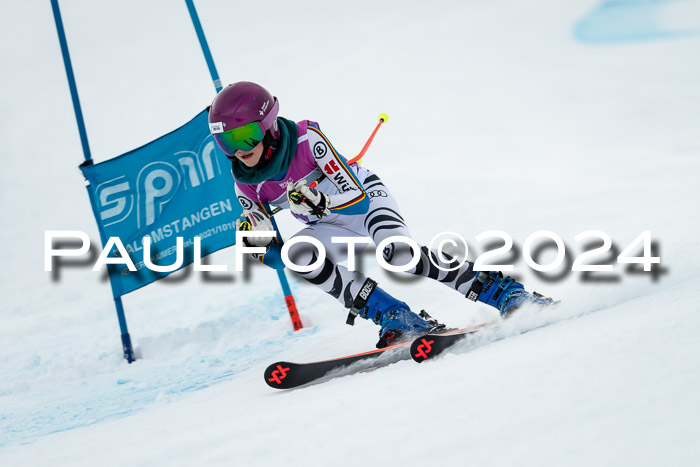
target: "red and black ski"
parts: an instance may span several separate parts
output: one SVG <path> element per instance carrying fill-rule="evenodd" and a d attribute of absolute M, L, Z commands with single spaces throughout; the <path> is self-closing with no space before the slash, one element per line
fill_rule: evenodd
<path fill-rule="evenodd" d="M 477 331 L 498 326 L 500 321 L 482 323 L 454 331 L 449 331 L 444 334 L 429 334 L 418 339 L 371 351 L 322 361 L 306 363 L 297 363 L 282 361 L 271 364 L 264 372 L 265 383 L 270 387 L 278 389 L 288 389 L 298 387 L 309 383 L 324 381 L 332 378 L 370 370 L 411 358 L 417 361 L 416 354 L 425 354 L 426 358 L 430 358 L 462 338 Z M 440 340 L 445 336 L 447 340 Z"/>
<path fill-rule="evenodd" d="M 463 329 L 437 334 L 428 334 L 415 339 L 411 345 L 410 351 L 411 357 L 414 361 L 420 363 L 436 356 L 473 334 L 479 331 L 498 328 L 504 320 L 497 320 L 474 325 Z M 554 301 L 549 297 L 549 304 L 542 306 L 536 306 L 535 309 L 540 310 L 548 310 L 555 309 L 561 301 Z M 538 326 L 522 331 L 522 333 L 548 325 L 544 323 Z M 518 313 L 523 313 L 519 309 Z"/>
<path fill-rule="evenodd" d="M 408 348 L 411 344 L 411 340 L 403 343 L 362 353 L 322 361 L 306 363 L 295 363 L 282 361 L 271 364 L 264 372 L 265 381 L 270 387 L 278 389 L 290 389 L 320 380 L 369 370 L 409 358 Z"/>
<path fill-rule="evenodd" d="M 470 335 L 482 330 L 497 328 L 500 324 L 500 321 L 493 321 L 475 325 L 465 328 L 441 334 L 427 334 L 416 339 L 412 342 L 410 350 L 411 358 L 415 361 L 419 363 L 436 356 L 455 344 L 466 338 Z"/>

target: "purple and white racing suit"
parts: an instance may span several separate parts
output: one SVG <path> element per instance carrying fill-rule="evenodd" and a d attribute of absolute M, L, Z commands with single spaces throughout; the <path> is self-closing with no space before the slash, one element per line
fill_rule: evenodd
<path fill-rule="evenodd" d="M 338 153 L 316 123 L 307 120 L 297 123 L 298 133 L 296 153 L 286 174 L 278 180 L 267 180 L 258 184 L 243 184 L 236 181 L 235 188 L 238 199 L 245 210 L 262 210 L 262 202 L 289 209 L 286 189 L 288 182 L 295 183 L 305 178 L 309 184 L 318 180 L 317 190 L 330 196 L 330 214 L 321 219 L 293 214 L 308 226 L 296 234 L 293 238 L 302 235 L 316 238 L 325 246 L 326 258 L 322 265 L 312 271 L 298 273 L 305 279 L 331 295 L 347 308 L 351 307 L 354 299 L 366 278 L 360 271 L 352 271 L 340 264 L 346 257 L 346 244 L 331 242 L 332 237 L 369 237 L 376 246 L 389 237 L 400 236 L 412 238 L 393 196 L 378 176 L 357 163 L 349 165 L 344 157 Z M 475 277 L 471 262 L 466 262 L 459 268 L 452 271 L 441 270 L 436 264 L 447 270 L 450 266 L 435 251 L 421 245 L 420 250 L 420 261 L 408 273 L 432 278 L 452 288 L 465 296 Z M 399 266 L 408 264 L 414 256 L 410 246 L 403 242 L 391 242 L 383 250 L 383 257 L 389 264 Z M 315 248 L 299 244 L 290 248 L 290 256 L 297 265 L 310 265 L 316 262 L 318 256 Z M 452 259 L 443 253 L 446 259 Z"/>

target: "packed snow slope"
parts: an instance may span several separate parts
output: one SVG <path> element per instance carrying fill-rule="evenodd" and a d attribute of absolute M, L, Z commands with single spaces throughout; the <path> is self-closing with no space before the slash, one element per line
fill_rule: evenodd
<path fill-rule="evenodd" d="M 441 359 L 419 365 L 411 361 L 286 392 L 269 389 L 261 378 L 265 367 L 276 360 L 313 361 L 372 349 L 378 328 L 365 320 L 346 327 L 344 310 L 323 293 L 289 275 L 305 328 L 293 334 L 274 272 L 254 264 L 246 274 L 227 272 L 206 277 L 188 270 L 124 297 L 127 320 L 140 360 L 130 365 L 122 358 L 117 319 L 104 273 L 91 272 L 93 255 L 51 274 L 43 270 L 45 230 L 81 230 L 100 242 L 78 165 L 83 160 L 49 1 L 11 1 L 0 4 L 3 169 L 0 173 L 2 268 L 0 272 L 0 465 L 39 465 L 471 465 L 700 465 L 700 309 L 698 217 L 700 154 L 700 1 L 641 2 L 394 1 L 382 2 L 196 2 L 222 81 L 252 80 L 267 86 L 279 99 L 283 117 L 316 120 L 342 153 L 351 156 L 360 149 L 381 111 L 390 115 L 363 162 L 389 184 L 416 239 L 425 244 L 442 231 L 458 232 L 469 242 L 471 259 L 486 249 L 475 237 L 489 229 L 508 232 L 518 249 L 497 259 L 511 263 L 527 287 L 563 300 L 557 311 L 517 315 L 497 331 L 477 336 Z M 183 124 L 211 102 L 214 91 L 184 2 L 64 0 L 61 5 L 94 160 L 103 161 L 141 145 Z M 370 249 L 362 258 L 362 269 L 398 298 L 456 327 L 496 318 L 492 309 L 470 302 L 432 280 L 401 280 L 380 269 Z M 543 229 L 562 237 L 570 257 L 561 269 L 536 275 L 521 256 L 526 237 Z M 590 229 L 609 233 L 616 250 L 598 258 L 614 265 L 613 273 L 570 272 L 572 259 L 597 245 L 574 237 Z M 648 273 L 631 271 L 614 258 L 643 231 L 650 231 L 661 263 Z M 209 256 L 210 263 L 234 265 L 234 247 Z M 285 212 L 278 219 L 285 237 L 302 228 Z M 543 264 L 555 258 L 550 247 L 538 259 Z"/>

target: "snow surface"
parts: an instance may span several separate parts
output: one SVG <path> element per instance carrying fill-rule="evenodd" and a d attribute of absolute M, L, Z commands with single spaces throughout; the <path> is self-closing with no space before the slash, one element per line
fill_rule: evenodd
<path fill-rule="evenodd" d="M 484 230 L 506 230 L 520 247 L 529 234 L 546 228 L 562 236 L 573 258 L 583 251 L 573 236 L 593 228 L 609 233 L 619 251 L 644 230 L 650 230 L 662 260 L 662 274 L 633 274 L 620 264 L 606 281 L 584 281 L 582 273 L 569 273 L 554 281 L 534 274 L 519 257 L 515 271 L 528 287 L 564 300 L 557 313 L 521 315 L 436 361 L 418 365 L 411 361 L 282 393 L 266 387 L 261 373 L 274 360 L 307 361 L 369 350 L 376 340 L 376 326 L 363 321 L 350 329 L 336 301 L 290 276 L 306 329 L 293 334 L 274 273 L 256 265 L 248 275 L 218 273 L 214 282 L 188 270 L 124 297 L 130 331 L 140 357 L 132 366 L 122 359 L 118 327 L 108 284 L 87 259 L 54 275 L 43 271 L 44 230 L 83 230 L 96 242 L 99 238 L 80 172 L 81 150 L 49 2 L 9 0 L 0 5 L 3 168 L 0 293 L 0 464 L 4 465 L 492 465 L 700 465 L 700 307 L 697 173 L 700 169 L 700 71 L 699 2 L 624 2 L 631 15 L 621 32 L 637 34 L 622 41 L 598 1 L 453 1 L 253 2 L 197 1 L 198 10 L 223 82 L 254 80 L 274 91 L 287 118 L 317 120 L 339 149 L 349 155 L 360 148 L 381 111 L 390 114 L 364 162 L 390 185 L 416 238 L 423 243 L 445 230 L 461 232 L 476 253 L 484 249 L 474 238 Z M 94 160 L 102 161 L 137 147 L 183 124 L 212 101 L 213 89 L 184 2 L 63 0 L 61 5 Z M 462 326 L 494 318 L 493 310 L 470 302 L 430 280 L 397 280 L 382 272 L 368 253 L 362 267 L 394 295 L 452 325 Z M 210 256 L 211 263 L 233 265 L 233 248 Z M 285 236 L 302 227 L 286 214 L 279 219 Z M 575 33 L 582 23 L 593 41 Z"/>

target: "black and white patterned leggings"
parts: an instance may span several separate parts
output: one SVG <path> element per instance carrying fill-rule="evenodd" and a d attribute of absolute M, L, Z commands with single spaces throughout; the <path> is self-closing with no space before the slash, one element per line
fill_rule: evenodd
<path fill-rule="evenodd" d="M 375 245 L 392 236 L 403 236 L 412 238 L 393 196 L 377 175 L 369 172 L 363 183 L 366 192 L 371 198 L 370 210 L 364 215 L 331 215 L 297 233 L 293 238 L 300 236 L 310 236 L 320 241 L 324 245 L 327 255 L 323 264 L 312 271 L 299 273 L 303 278 L 331 295 L 347 308 L 351 307 L 354 299 L 366 278 L 360 271 L 352 271 L 337 262 L 347 258 L 347 248 L 345 244 L 331 243 L 331 237 L 370 237 Z M 446 269 L 451 265 L 443 261 L 435 251 L 421 245 L 420 250 L 420 261 L 406 273 L 427 277 L 438 281 L 457 291 L 464 296 L 468 291 L 475 276 L 471 262 L 466 262 L 458 269 L 451 271 L 440 270 L 435 263 Z M 413 258 L 411 246 L 403 242 L 391 242 L 383 249 L 383 256 L 386 262 L 395 266 L 407 265 Z M 318 258 L 317 248 L 305 243 L 300 243 L 290 248 L 290 257 L 296 265 L 304 266 L 314 264 Z M 360 244 L 355 250 L 360 250 L 364 245 Z M 449 255 L 443 254 L 447 260 L 451 259 Z"/>

